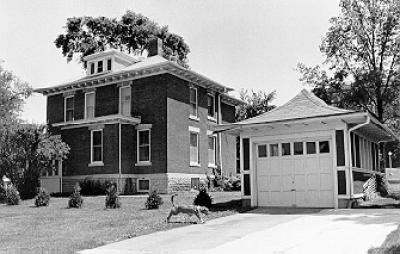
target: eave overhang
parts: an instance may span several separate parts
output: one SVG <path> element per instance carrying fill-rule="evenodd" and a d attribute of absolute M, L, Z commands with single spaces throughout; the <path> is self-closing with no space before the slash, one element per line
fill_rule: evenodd
<path fill-rule="evenodd" d="M 189 70 L 175 63 L 166 60 L 165 62 L 159 63 L 144 67 L 130 70 L 123 70 L 93 77 L 84 77 L 82 79 L 52 87 L 35 89 L 34 92 L 41 93 L 44 95 L 52 95 L 87 88 L 103 86 L 119 82 L 130 81 L 150 76 L 168 73 L 190 82 L 194 83 L 199 86 L 222 93 L 226 93 L 234 89 L 227 87 L 191 70 Z"/>
<path fill-rule="evenodd" d="M 125 116 L 118 114 L 114 115 L 110 115 L 99 117 L 87 119 L 73 120 L 74 121 L 63 122 L 52 124 L 53 127 L 59 127 L 62 129 L 69 129 L 85 127 L 96 125 L 105 124 L 112 124 L 119 123 L 124 124 L 137 125 L 141 123 L 141 119 L 140 118 Z"/>
<path fill-rule="evenodd" d="M 214 127 L 214 132 L 217 133 L 222 132 L 233 135 L 238 136 L 241 132 L 250 130 L 257 128 L 263 127 L 267 127 L 276 128 L 276 126 L 285 126 L 297 124 L 308 124 L 314 122 L 319 122 L 323 124 L 330 121 L 334 120 L 338 120 L 348 124 L 350 128 L 351 127 L 361 123 L 365 122 L 366 117 L 370 117 L 371 120 L 370 123 L 360 128 L 359 131 L 363 132 L 370 136 L 377 142 L 387 142 L 394 141 L 399 139 L 388 127 L 381 123 L 375 118 L 367 112 L 351 112 L 347 113 L 342 113 L 309 117 L 305 118 L 289 119 L 268 122 L 268 121 L 261 122 L 248 124 L 249 123 L 241 123 L 221 124 Z"/>

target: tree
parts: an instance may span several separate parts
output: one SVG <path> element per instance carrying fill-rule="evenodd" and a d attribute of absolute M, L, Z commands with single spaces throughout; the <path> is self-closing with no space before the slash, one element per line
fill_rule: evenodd
<path fill-rule="evenodd" d="M 7 175 L 17 187 L 21 194 L 22 198 L 29 198 L 35 195 L 38 184 L 38 179 L 42 171 L 47 170 L 52 166 L 51 161 L 55 159 L 60 159 L 65 158 L 69 150 L 68 146 L 58 136 L 54 136 L 44 132 L 45 126 L 26 123 L 18 117 L 23 105 L 25 99 L 32 93 L 32 89 L 27 83 L 22 81 L 10 71 L 4 70 L 0 63 L 0 176 Z"/>
<path fill-rule="evenodd" d="M 399 115 L 399 103 L 397 99 L 399 95 L 400 41 L 400 2 L 396 0 L 340 0 L 341 14 L 330 19 L 330 27 L 320 46 L 320 50 L 326 58 L 324 65 L 328 68 L 327 72 L 320 66 L 308 67 L 303 64 L 298 64 L 298 69 L 302 75 L 300 80 L 311 85 L 315 94 L 328 103 L 345 108 L 366 110 L 375 115 L 377 119 L 391 126 L 395 126 Z"/>
<path fill-rule="evenodd" d="M 148 46 L 149 39 L 156 37 L 160 38 L 163 42 L 163 56 L 169 59 L 177 60 L 178 64 L 187 67 L 187 55 L 190 51 L 182 36 L 169 32 L 167 25 L 160 27 L 157 23 L 142 15 L 128 10 L 120 19 L 113 19 L 105 17 L 76 17 L 68 18 L 65 26 L 66 32 L 59 35 L 54 42 L 57 48 L 61 48 L 63 56 L 66 57 L 68 62 L 72 60 L 74 55 L 78 55 L 85 69 L 87 65 L 82 61 L 85 56 L 111 48 L 118 49 L 127 53 L 133 53 L 141 55 Z"/>
<path fill-rule="evenodd" d="M 264 91 L 260 91 L 256 92 L 252 90 L 250 92 L 246 89 L 241 89 L 239 94 L 241 100 L 247 103 L 245 105 L 241 105 L 237 108 L 235 116 L 236 121 L 240 121 L 246 119 L 256 116 L 271 110 L 276 107 L 273 105 L 271 105 L 271 101 L 275 98 L 276 93 L 275 91 L 268 93 Z"/>

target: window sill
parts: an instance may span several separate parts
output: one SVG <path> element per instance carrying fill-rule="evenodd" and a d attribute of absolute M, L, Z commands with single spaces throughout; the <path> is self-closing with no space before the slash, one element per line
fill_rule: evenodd
<path fill-rule="evenodd" d="M 142 161 L 144 162 L 139 162 L 135 163 L 135 166 L 151 166 L 152 164 L 152 162 L 148 161 Z"/>
<path fill-rule="evenodd" d="M 200 121 L 200 120 L 197 116 L 189 115 L 189 119 L 196 121 Z"/>
<path fill-rule="evenodd" d="M 201 167 L 201 165 L 199 163 L 195 162 L 190 162 L 190 167 Z"/>
<path fill-rule="evenodd" d="M 217 119 L 211 116 L 208 116 L 207 119 L 212 122 L 215 122 L 216 124 L 217 120 Z"/>
<path fill-rule="evenodd" d="M 210 164 L 209 162 L 208 167 L 211 168 L 217 168 L 217 165 L 213 164 Z"/>
<path fill-rule="evenodd" d="M 104 163 L 102 162 L 91 162 L 93 163 L 89 163 L 88 166 L 88 167 L 103 166 L 104 166 Z"/>

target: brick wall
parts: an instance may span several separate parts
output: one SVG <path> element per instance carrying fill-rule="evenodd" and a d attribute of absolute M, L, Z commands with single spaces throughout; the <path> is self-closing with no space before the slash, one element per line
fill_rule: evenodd
<path fill-rule="evenodd" d="M 55 94 L 57 95 L 52 95 L 47 97 L 47 119 L 48 123 L 52 124 L 53 123 L 63 122 L 64 120 L 64 98 L 62 94 Z"/>

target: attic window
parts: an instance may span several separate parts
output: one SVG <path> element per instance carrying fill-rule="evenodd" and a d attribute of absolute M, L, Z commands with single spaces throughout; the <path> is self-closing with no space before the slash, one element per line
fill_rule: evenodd
<path fill-rule="evenodd" d="M 90 74 L 94 74 L 95 72 L 95 65 L 96 64 L 92 63 L 90 65 Z"/>
<path fill-rule="evenodd" d="M 103 72 L 103 61 L 98 61 L 97 66 L 97 72 L 99 73 Z"/>
<path fill-rule="evenodd" d="M 112 70 L 112 60 L 111 59 L 107 59 L 107 70 L 110 71 Z"/>

